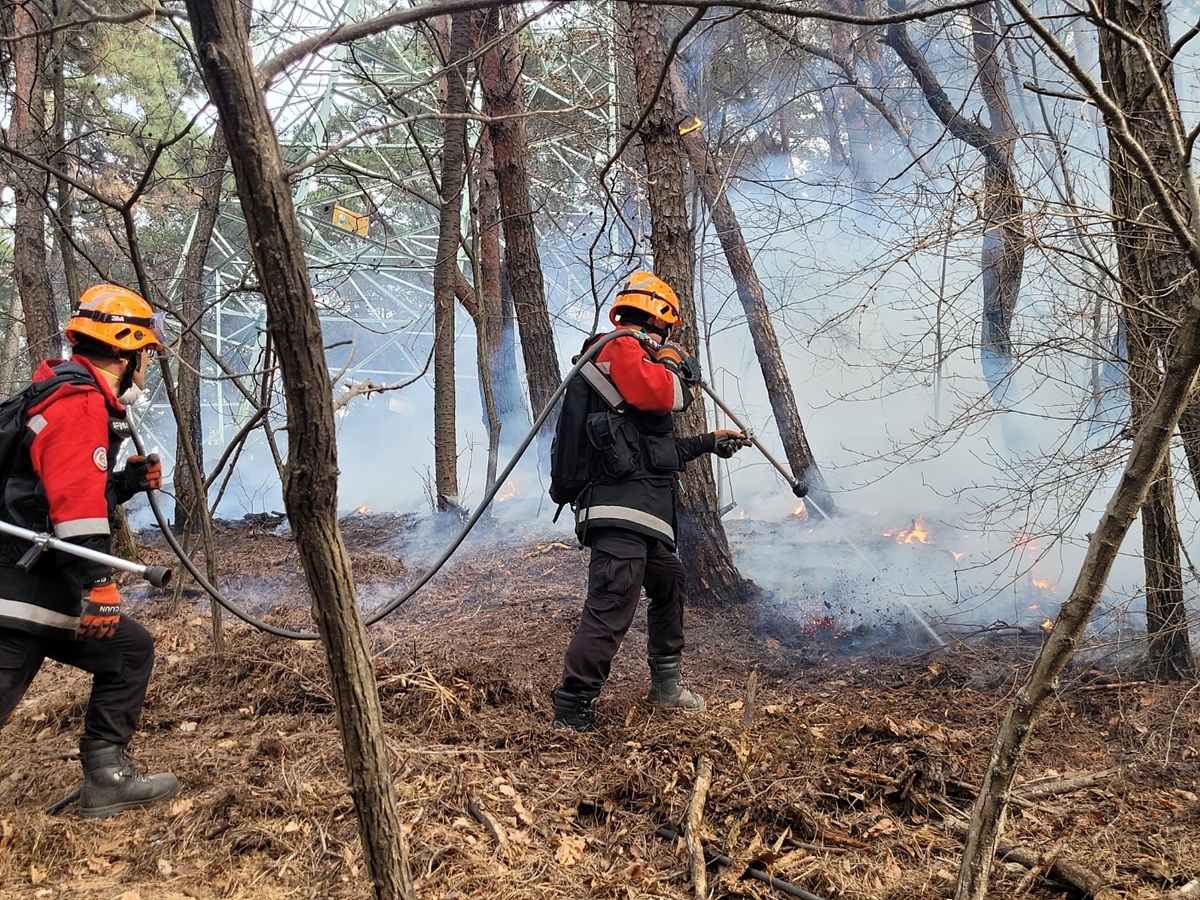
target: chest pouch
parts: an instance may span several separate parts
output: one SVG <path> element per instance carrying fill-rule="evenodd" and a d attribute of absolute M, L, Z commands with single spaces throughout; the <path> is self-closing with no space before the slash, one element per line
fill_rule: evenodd
<path fill-rule="evenodd" d="M 611 478 L 622 478 L 631 475 L 638 469 L 641 457 L 638 431 L 623 415 L 610 411 L 601 411 L 588 416 L 587 427 L 589 441 L 596 452 L 605 475 Z"/>
<path fill-rule="evenodd" d="M 645 435 L 643 439 L 646 455 L 647 466 L 652 472 L 661 473 L 682 471 L 684 467 L 680 456 L 675 438 L 671 436 Z"/>

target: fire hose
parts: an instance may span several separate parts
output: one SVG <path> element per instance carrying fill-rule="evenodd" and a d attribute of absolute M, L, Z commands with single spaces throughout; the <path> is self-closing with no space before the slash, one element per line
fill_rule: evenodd
<path fill-rule="evenodd" d="M 599 337 L 580 355 L 549 399 L 506 465 L 459 532 L 444 551 L 404 593 L 371 612 L 363 621 L 366 626 L 375 625 L 413 597 L 439 571 L 458 549 L 483 515 L 565 392 L 572 379 L 592 360 L 603 346 L 618 337 L 629 336 L 645 341 L 641 334 L 625 329 L 617 329 Z M 149 501 L 156 520 L 169 546 L 197 583 L 223 608 L 234 616 L 266 633 L 294 640 L 316 640 L 320 636 L 315 632 L 304 632 L 273 625 L 260 619 L 226 597 L 208 581 L 178 541 L 153 491 L 148 491 Z M 785 469 L 706 383 L 700 381 L 699 386 L 745 435 L 747 439 L 785 479 L 797 497 L 804 498 L 809 486 L 802 478 L 793 476 Z M 902 598 L 912 613 L 940 646 L 945 643 L 918 610 Z M 138 452 L 144 455 L 146 450 L 139 434 L 131 427 L 131 436 Z M 826 520 L 832 523 L 832 519 L 810 497 L 809 501 Z M 853 542 L 845 538 L 867 563 L 878 571 Z M 129 570 L 136 565 L 122 560 L 120 567 Z"/>
<path fill-rule="evenodd" d="M 366 626 L 376 624 L 404 604 L 422 588 L 454 554 L 487 509 L 561 398 L 571 380 L 608 342 L 618 337 L 636 334 L 626 329 L 618 329 L 600 337 L 580 356 L 552 395 L 505 467 L 462 528 L 441 556 L 401 595 L 373 611 L 363 620 Z M 172 550 L 195 580 L 221 607 L 243 621 L 267 633 L 294 640 L 314 640 L 319 638 L 318 633 L 297 631 L 270 624 L 256 617 L 226 597 L 206 579 L 176 538 L 153 492 L 149 492 L 150 504 L 160 529 Z M 145 448 L 138 433 L 131 427 L 131 435 L 138 452 L 144 454 Z"/>

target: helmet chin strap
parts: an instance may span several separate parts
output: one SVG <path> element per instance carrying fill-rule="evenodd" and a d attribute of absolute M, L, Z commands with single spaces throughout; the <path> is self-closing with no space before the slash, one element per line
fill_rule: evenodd
<path fill-rule="evenodd" d="M 126 367 L 119 380 L 116 393 L 118 397 L 124 395 L 133 385 L 134 376 L 139 362 L 138 358 L 140 351 L 136 351 L 131 353 L 123 353 L 119 354 L 119 358 L 123 359 L 126 363 Z"/>

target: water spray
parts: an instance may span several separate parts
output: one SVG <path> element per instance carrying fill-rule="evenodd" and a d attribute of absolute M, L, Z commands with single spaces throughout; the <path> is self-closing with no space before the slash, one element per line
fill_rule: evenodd
<path fill-rule="evenodd" d="M 832 525 L 866 565 L 878 575 L 883 575 L 882 571 L 862 550 L 836 521 L 828 515 L 816 501 L 807 496 L 809 489 L 807 481 L 802 477 L 793 476 L 762 444 L 753 433 L 732 411 L 707 383 L 701 381 L 699 385 L 715 404 L 746 437 L 747 441 L 758 450 L 771 465 L 786 480 L 795 496 L 815 508 L 825 521 Z M 898 594 L 901 601 L 917 621 L 939 646 L 945 647 L 946 643 L 933 627 L 926 617 L 902 594 Z"/>
<path fill-rule="evenodd" d="M 631 336 L 644 341 L 643 335 L 627 329 L 617 329 L 599 337 L 579 355 L 505 466 L 460 531 L 437 560 L 401 595 L 373 611 L 363 620 L 366 627 L 375 624 L 393 612 L 410 599 L 435 575 L 457 550 L 487 509 L 564 394 L 570 382 L 604 345 L 620 336 Z M 197 583 L 224 609 L 243 621 L 267 633 L 294 640 L 316 640 L 320 636 L 314 632 L 302 632 L 273 625 L 256 617 L 226 597 L 208 581 L 179 543 L 158 502 L 154 491 L 148 491 L 150 506 L 167 543 Z M 701 387 L 788 482 L 796 497 L 805 498 L 808 492 L 807 482 L 790 474 L 767 450 L 706 383 L 700 382 Z M 806 502 L 811 503 L 824 518 L 833 524 L 869 567 L 881 574 L 880 570 L 810 497 Z M 145 567 L 114 557 L 106 557 L 105 561 L 117 567 L 145 575 L 145 570 L 157 570 L 163 567 Z M 917 609 L 902 596 L 902 601 L 941 647 L 946 644 Z M 131 437 L 139 453 L 146 453 L 139 434 L 131 427 Z M 73 552 L 78 546 L 67 544 L 63 549 Z M 7 530 L 1 522 L 0 529 Z"/>

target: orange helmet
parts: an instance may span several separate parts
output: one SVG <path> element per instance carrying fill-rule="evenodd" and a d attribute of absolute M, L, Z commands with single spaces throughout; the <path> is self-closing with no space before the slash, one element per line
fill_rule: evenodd
<path fill-rule="evenodd" d="M 609 314 L 610 321 L 615 325 L 619 325 L 618 317 L 622 308 L 639 310 L 673 327 L 679 323 L 679 303 L 676 293 L 667 283 L 650 272 L 638 271 L 630 275 L 625 285 L 617 294 Z"/>
<path fill-rule="evenodd" d="M 135 351 L 145 348 L 162 349 L 165 344 L 161 315 L 155 313 L 150 304 L 137 293 L 116 285 L 103 284 L 90 287 L 82 295 L 78 306 L 72 313 L 65 330 L 68 339 L 74 346 L 80 338 L 86 338 L 109 346 L 118 351 Z"/>

